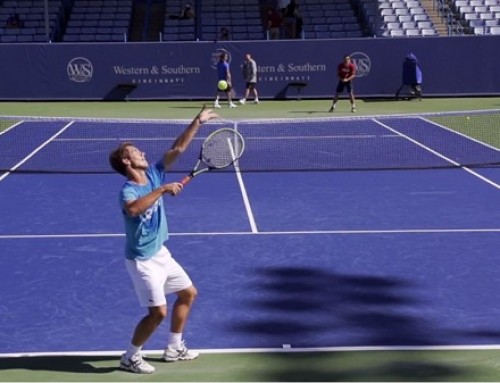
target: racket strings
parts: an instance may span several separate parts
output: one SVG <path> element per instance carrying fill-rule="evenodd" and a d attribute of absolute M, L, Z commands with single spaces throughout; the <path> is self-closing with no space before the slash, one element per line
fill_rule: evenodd
<path fill-rule="evenodd" d="M 243 153 L 244 147 L 244 141 L 240 134 L 233 130 L 229 129 L 224 129 L 216 132 L 205 141 L 202 148 L 202 161 L 208 166 L 214 168 L 223 168 L 229 166 L 236 160 L 240 158 Z"/>

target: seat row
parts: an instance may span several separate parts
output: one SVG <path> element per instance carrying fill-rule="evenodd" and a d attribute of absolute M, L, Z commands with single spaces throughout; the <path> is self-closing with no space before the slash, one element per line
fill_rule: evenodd
<path fill-rule="evenodd" d="M 489 26 L 483 25 L 485 26 L 481 26 L 475 27 L 473 29 L 473 33 L 476 35 L 500 35 L 500 26 Z"/>
<path fill-rule="evenodd" d="M 106 37 L 95 37 L 100 40 L 108 37 L 114 41 L 123 41 L 124 35 L 128 35 L 132 9 L 130 0 L 117 1 L 99 0 L 77 0 L 66 25 L 63 41 L 87 41 L 89 34 L 102 35 Z M 304 38 L 313 38 L 363 37 L 363 34 L 357 19 L 347 1 L 331 2 L 318 0 L 312 1 L 303 0 L 301 4 L 301 10 L 305 15 Z M 231 30 L 231 38 L 236 40 L 259 39 L 265 38 L 265 28 L 263 28 L 259 10 L 255 7 L 256 1 L 239 0 L 235 1 L 214 1 L 203 2 L 202 9 L 212 7 L 217 8 L 221 6 L 239 7 L 245 11 L 208 13 L 209 17 L 203 17 L 201 33 L 202 38 L 208 40 L 216 39 L 221 26 L 229 26 Z M 189 28 L 181 27 L 183 20 L 167 20 L 162 35 L 163 39 L 168 41 L 179 40 L 195 40 L 195 29 L 194 22 L 189 23 Z M 44 21 L 44 15 L 26 14 L 26 22 L 32 22 L 23 33 L 6 32 L 1 35 L 15 35 L 17 40 L 18 36 L 31 34 L 33 28 L 41 28 Z M 403 2 L 394 0 L 391 4 L 392 16 L 401 17 L 406 15 L 413 17 L 426 14 L 419 8 L 396 8 Z M 415 35 L 415 30 L 419 30 L 421 34 L 428 35 L 422 29 L 431 29 L 432 25 L 419 25 L 415 18 L 413 26 L 401 23 L 401 28 L 411 30 L 408 34 Z M 419 0 L 408 0 L 406 6 L 411 5 Z M 408 13 L 397 13 L 397 9 L 405 9 Z M 334 11 L 336 16 L 327 16 L 329 11 Z M 33 4 L 38 0 L 25 0 Z M 243 19 L 246 24 L 239 28 Z M 248 19 L 249 13 L 256 16 Z M 18 1 L 16 6 L 24 2 Z M 4 5 L 10 2 L 5 0 Z M 7 40 L 13 40 L 10 36 Z M 76 37 L 80 35 L 85 37 Z"/>

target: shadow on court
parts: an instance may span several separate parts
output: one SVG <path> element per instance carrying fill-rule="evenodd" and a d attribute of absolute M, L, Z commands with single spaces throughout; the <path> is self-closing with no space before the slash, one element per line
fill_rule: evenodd
<path fill-rule="evenodd" d="M 194 111 L 198 110 L 205 105 L 208 109 L 209 108 L 213 107 L 213 101 L 210 101 L 206 102 L 200 102 L 199 105 L 185 106 L 177 106 L 179 105 L 172 106 L 168 106 L 168 104 L 166 104 L 165 108 L 177 109 L 196 110 Z"/>
<path fill-rule="evenodd" d="M 446 344 L 445 340 L 435 333 L 432 325 L 418 315 L 423 306 L 410 292 L 415 287 L 409 281 L 365 275 L 350 275 L 340 274 L 322 269 L 278 267 L 269 269 L 256 269 L 254 275 L 261 276 L 252 280 L 253 289 L 259 286 L 259 298 L 245 304 L 261 309 L 263 315 L 234 326 L 236 331 L 249 333 L 256 337 L 265 337 L 276 341 L 276 347 L 289 343 L 291 347 L 372 346 L 425 345 Z M 273 381 L 308 381 L 397 380 L 401 381 L 424 380 L 452 380 L 467 372 L 464 368 L 427 357 L 417 356 L 419 352 L 403 351 L 359 351 L 355 352 L 341 352 L 275 353 L 269 355 L 275 365 L 283 367 L 269 371 L 262 371 L 262 380 Z"/>
<path fill-rule="evenodd" d="M 298 111 L 291 111 L 288 113 L 293 114 L 303 114 L 305 113 L 310 115 L 313 114 L 327 114 L 331 115 L 332 114 L 328 112 L 328 107 L 321 110 L 310 110 L 306 111 L 302 110 Z"/>
<path fill-rule="evenodd" d="M 117 357 L 103 357 L 81 356 L 68 356 L 62 357 L 49 356 L 45 357 L 27 357 L 5 358 L 0 358 L 0 371 L 11 370 L 45 371 L 56 372 L 66 372 L 78 374 L 105 374 L 110 373 L 120 370 L 116 367 L 97 367 L 92 364 L 95 363 L 106 364 L 110 363 L 117 364 Z"/>
<path fill-rule="evenodd" d="M 500 344 L 500 331 L 493 329 L 492 330 L 488 329 L 480 329 L 478 330 L 473 330 L 467 331 L 462 333 L 464 337 L 469 337 L 473 339 L 475 341 L 482 338 L 488 342 L 490 344 L 496 345 Z"/>

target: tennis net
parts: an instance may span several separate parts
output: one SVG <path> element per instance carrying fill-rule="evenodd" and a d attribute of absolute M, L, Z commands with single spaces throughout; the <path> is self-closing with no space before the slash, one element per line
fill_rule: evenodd
<path fill-rule="evenodd" d="M 500 167 L 500 110 L 489 111 L 442 113 L 411 115 L 390 115 L 366 117 L 223 121 L 211 122 L 205 125 L 187 151 L 173 167 L 172 172 L 189 172 L 197 159 L 202 141 L 208 134 L 221 127 L 231 127 L 241 132 L 246 141 L 245 154 L 237 163 L 241 172 L 415 169 L 470 167 Z M 112 173 L 108 160 L 109 153 L 121 142 L 130 141 L 144 151 L 150 162 L 158 160 L 190 122 L 186 120 L 144 120 L 5 116 L 0 118 L 0 172 L 37 173 Z"/>

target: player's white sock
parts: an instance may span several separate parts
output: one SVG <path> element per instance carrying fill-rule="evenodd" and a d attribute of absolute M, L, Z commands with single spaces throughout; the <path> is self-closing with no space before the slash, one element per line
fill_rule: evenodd
<path fill-rule="evenodd" d="M 134 346 L 132 343 L 127 350 L 125 355 L 126 355 L 127 358 L 130 358 L 139 353 L 141 352 L 142 346 Z"/>
<path fill-rule="evenodd" d="M 172 348 L 173 349 L 180 349 L 182 344 L 182 333 L 172 333 L 171 331 L 169 338 L 168 346 Z"/>

